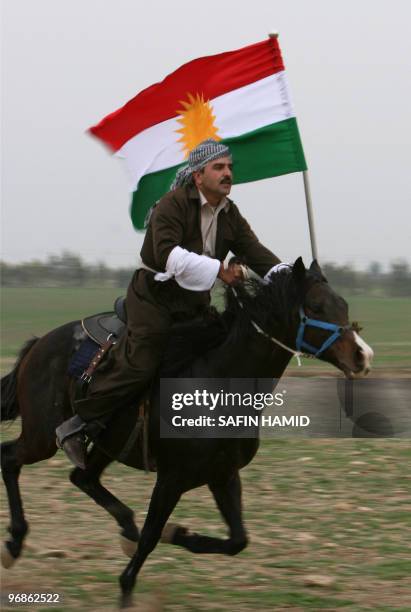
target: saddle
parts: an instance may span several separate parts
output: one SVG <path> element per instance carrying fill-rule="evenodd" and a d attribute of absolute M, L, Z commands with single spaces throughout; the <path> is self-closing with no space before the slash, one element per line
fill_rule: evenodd
<path fill-rule="evenodd" d="M 86 334 L 90 338 L 100 346 L 102 346 L 113 336 L 117 340 L 125 330 L 127 319 L 125 304 L 125 297 L 118 297 L 114 303 L 114 311 L 100 313 L 84 318 L 81 322 L 82 327 Z"/>
<path fill-rule="evenodd" d="M 82 328 L 86 335 L 86 339 L 82 343 L 79 348 L 73 356 L 69 366 L 68 374 L 84 383 L 90 382 L 95 369 L 102 359 L 123 334 L 126 327 L 127 316 L 124 297 L 120 297 L 115 300 L 113 311 L 100 313 L 84 318 L 81 322 Z"/>

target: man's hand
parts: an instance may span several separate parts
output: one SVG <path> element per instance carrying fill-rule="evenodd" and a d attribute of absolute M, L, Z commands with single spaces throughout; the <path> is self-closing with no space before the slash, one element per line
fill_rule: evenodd
<path fill-rule="evenodd" d="M 224 263 L 221 263 L 219 272 L 218 276 L 225 284 L 230 285 L 235 285 L 244 280 L 243 275 L 242 269 L 241 265 L 237 264 L 230 264 L 225 270 Z"/>

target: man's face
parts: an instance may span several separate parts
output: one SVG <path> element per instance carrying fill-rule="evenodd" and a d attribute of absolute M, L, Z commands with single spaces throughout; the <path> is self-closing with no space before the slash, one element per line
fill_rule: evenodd
<path fill-rule="evenodd" d="M 211 196 L 212 198 L 220 200 L 230 193 L 233 179 L 232 168 L 232 161 L 230 157 L 222 157 L 208 163 L 201 171 L 195 172 L 193 174 L 196 186 L 201 190 L 205 197 Z"/>

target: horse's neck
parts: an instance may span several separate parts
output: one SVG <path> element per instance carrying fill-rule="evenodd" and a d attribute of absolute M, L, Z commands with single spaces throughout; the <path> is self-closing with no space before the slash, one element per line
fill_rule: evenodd
<path fill-rule="evenodd" d="M 291 358 L 291 354 L 255 331 L 256 332 L 235 342 L 226 342 L 223 346 L 216 349 L 209 354 L 209 363 L 213 372 L 213 377 L 254 378 L 280 378 L 287 366 Z"/>

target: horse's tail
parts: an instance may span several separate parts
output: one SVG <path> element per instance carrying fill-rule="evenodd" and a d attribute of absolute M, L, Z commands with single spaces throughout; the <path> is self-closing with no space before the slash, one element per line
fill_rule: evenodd
<path fill-rule="evenodd" d="M 23 360 L 37 342 L 39 338 L 34 337 L 26 342 L 22 348 L 19 354 L 13 370 L 7 375 L 1 378 L 1 421 L 15 420 L 19 414 L 19 408 L 17 396 L 17 377 L 19 368 Z"/>

